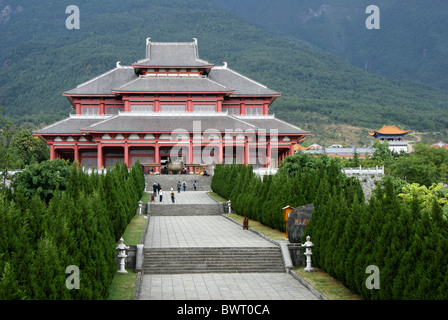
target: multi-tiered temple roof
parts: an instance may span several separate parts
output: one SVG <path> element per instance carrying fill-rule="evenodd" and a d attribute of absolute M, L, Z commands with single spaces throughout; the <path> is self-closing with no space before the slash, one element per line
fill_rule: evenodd
<path fill-rule="evenodd" d="M 403 130 L 398 128 L 394 125 L 390 126 L 383 125 L 383 127 L 379 130 L 374 131 L 373 133 L 369 132 L 369 135 L 380 141 L 387 141 L 389 144 L 389 149 L 398 153 L 402 152 L 408 152 L 408 142 L 403 139 L 411 130 Z"/>
<path fill-rule="evenodd" d="M 136 159 L 147 160 L 159 165 L 164 157 L 158 152 L 163 147 L 173 147 L 174 141 L 165 141 L 166 135 L 180 130 L 189 137 L 189 144 L 193 143 L 193 135 L 199 134 L 203 136 L 205 132 L 211 130 L 218 132 L 217 149 L 214 154 L 217 162 L 222 162 L 228 156 L 237 161 L 248 163 L 250 156 L 254 151 L 247 145 L 250 141 L 256 143 L 268 141 L 270 151 L 274 149 L 281 155 L 271 163 L 269 159 L 269 165 L 274 165 L 285 156 L 293 153 L 294 144 L 309 133 L 295 126 L 280 120 L 269 114 L 269 107 L 281 94 L 229 68 L 225 62 L 222 66 L 216 66 L 199 58 L 197 41 L 182 43 L 168 43 L 152 42 L 147 38 L 146 57 L 130 66 L 122 66 L 119 61 L 114 68 L 64 93 L 76 111 L 75 115 L 46 127 L 35 133 L 47 141 L 51 148 L 52 157 L 72 158 L 79 161 L 84 165 L 99 167 L 113 163 L 103 151 L 117 154 L 117 161 L 124 161 L 130 166 Z M 222 143 L 229 143 L 229 137 L 233 138 L 235 148 L 237 132 L 244 132 L 246 153 L 243 159 L 237 159 L 233 156 L 224 154 Z M 186 158 L 187 163 L 200 162 L 200 159 L 194 157 L 191 145 Z M 255 137 L 248 138 L 248 132 L 256 132 Z M 89 157 L 96 160 L 84 161 Z"/>

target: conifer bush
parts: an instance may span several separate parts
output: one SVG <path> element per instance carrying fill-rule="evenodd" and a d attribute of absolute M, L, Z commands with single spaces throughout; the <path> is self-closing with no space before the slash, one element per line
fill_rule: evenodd
<path fill-rule="evenodd" d="M 50 162 L 43 164 L 40 170 L 44 177 L 38 178 L 47 186 L 44 178 L 56 175 L 51 169 L 55 167 L 62 168 L 65 176 L 58 175 L 52 191 L 48 187 L 46 192 L 32 192 L 19 186 L 24 182 L 30 182 L 28 168 L 23 172 L 24 178 L 18 177 L 18 187 L 13 194 L 7 190 L 0 191 L 0 299 L 60 300 L 65 299 L 107 299 L 109 287 L 116 272 L 116 244 L 125 228 L 136 212 L 145 185 L 143 173 L 138 163 L 130 170 L 123 164 L 118 164 L 104 174 L 96 173 L 88 174 L 74 165 L 62 164 L 58 159 L 54 164 Z M 71 265 L 79 267 L 80 276 L 80 288 L 68 290 L 65 282 L 70 275 L 65 269 Z M 34 166 L 29 170 L 36 171 L 38 166 Z M 51 173 L 45 173 L 46 167 Z M 63 177 L 65 182 L 59 183 Z"/>
<path fill-rule="evenodd" d="M 233 165 L 216 165 L 211 190 L 232 201 L 232 207 L 236 212 L 276 229 L 285 231 L 285 224 L 281 208 L 290 205 L 294 207 L 314 203 L 314 210 L 302 240 L 309 234 L 313 243 L 313 265 L 320 267 L 339 280 L 351 290 L 366 299 L 383 299 L 444 300 L 448 298 L 448 222 L 440 204 L 436 200 L 430 205 L 422 208 L 419 197 L 404 200 L 399 196 L 393 178 L 385 177 L 368 202 L 365 201 L 359 180 L 347 177 L 343 174 L 340 160 L 327 157 L 314 157 L 305 153 L 286 158 L 275 175 L 260 178 L 253 175 L 251 166 Z M 379 271 L 380 289 L 368 289 L 366 283 L 370 274 L 365 271 L 369 265 L 377 266 Z"/>

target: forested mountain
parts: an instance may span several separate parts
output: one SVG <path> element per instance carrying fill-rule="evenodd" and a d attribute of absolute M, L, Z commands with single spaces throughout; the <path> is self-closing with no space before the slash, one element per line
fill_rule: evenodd
<path fill-rule="evenodd" d="M 344 137 L 342 128 L 361 128 L 354 135 L 359 143 L 370 143 L 367 130 L 378 129 L 384 124 L 391 124 L 416 131 L 436 133 L 429 136 L 431 142 L 447 136 L 447 118 L 446 103 L 448 96 L 446 91 L 406 81 L 390 80 L 353 66 L 342 59 L 314 48 L 309 42 L 271 34 L 233 14 L 225 11 L 210 0 L 152 0 L 138 0 L 64 1 L 0 0 L 0 106 L 4 107 L 4 114 L 22 125 L 35 128 L 66 117 L 71 111 L 69 103 L 61 94 L 79 84 L 115 67 L 117 60 L 124 66 L 132 63 L 145 56 L 145 39 L 150 36 L 153 41 L 192 41 L 192 37 L 198 39 L 200 57 L 216 65 L 221 65 L 225 60 L 230 67 L 282 93 L 282 97 L 276 100 L 270 110 L 277 116 L 312 132 L 312 140 L 340 142 Z M 80 30 L 68 30 L 64 24 L 68 16 L 65 11 L 68 5 L 77 5 L 80 10 Z M 284 0 L 274 2 L 281 7 Z M 254 2 L 245 0 L 240 3 L 249 4 Z"/>
<path fill-rule="evenodd" d="M 372 72 L 394 78 L 404 78 L 442 88 L 448 89 L 448 47 L 446 43 L 448 32 L 448 2 L 440 0 L 423 1 L 419 0 L 301 0 L 278 0 L 274 1 L 262 0 L 214 0 L 221 7 L 242 17 L 246 20 L 266 30 L 282 33 L 299 39 L 308 41 L 322 49 L 342 57 L 354 65 Z M 364 24 L 370 14 L 365 12 L 369 5 L 377 5 L 380 13 L 378 30 L 368 30 Z"/>

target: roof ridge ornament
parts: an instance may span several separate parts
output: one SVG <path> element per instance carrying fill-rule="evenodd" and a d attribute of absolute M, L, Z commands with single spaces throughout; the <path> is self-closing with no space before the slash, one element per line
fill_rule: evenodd
<path fill-rule="evenodd" d="M 152 38 L 148 37 L 146 39 L 146 59 L 150 59 L 150 46 L 151 42 L 150 39 Z"/>
<path fill-rule="evenodd" d="M 227 62 L 223 62 L 223 68 L 226 69 L 227 69 Z"/>
<path fill-rule="evenodd" d="M 117 61 L 116 64 L 116 68 L 121 68 L 121 61 Z"/>

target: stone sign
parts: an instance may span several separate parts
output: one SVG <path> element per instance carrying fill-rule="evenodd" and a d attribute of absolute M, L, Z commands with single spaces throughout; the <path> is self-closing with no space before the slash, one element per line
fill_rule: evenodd
<path fill-rule="evenodd" d="M 312 213 L 314 209 L 314 205 L 312 203 L 307 205 L 295 208 L 289 215 L 287 222 L 287 230 L 289 242 L 294 243 L 300 243 L 302 234 L 304 233 L 307 224 L 311 217 Z"/>

